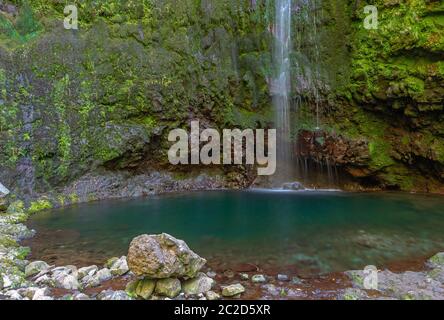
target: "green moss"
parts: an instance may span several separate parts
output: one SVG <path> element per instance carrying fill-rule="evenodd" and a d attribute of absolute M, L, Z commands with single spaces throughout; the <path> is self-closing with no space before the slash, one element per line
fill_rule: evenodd
<path fill-rule="evenodd" d="M 0 246 L 7 247 L 5 248 L 13 247 L 17 247 L 19 246 L 17 242 L 11 237 L 7 235 L 0 235 Z"/>
<path fill-rule="evenodd" d="M 31 214 L 41 211 L 51 209 L 53 206 L 49 200 L 45 199 L 41 199 L 33 202 L 31 202 L 29 209 L 26 211 Z"/>
<path fill-rule="evenodd" d="M 21 214 L 25 213 L 25 205 L 23 201 L 19 200 L 17 200 L 10 204 L 7 210 L 7 213 L 10 214 Z"/>
<path fill-rule="evenodd" d="M 22 260 L 26 259 L 26 257 L 30 254 L 31 250 L 29 247 L 19 247 L 15 249 L 15 255 L 17 259 Z"/>
<path fill-rule="evenodd" d="M 77 194 L 73 193 L 68 196 L 68 197 L 70 201 L 71 204 L 75 204 L 80 202 L 80 200 Z"/>

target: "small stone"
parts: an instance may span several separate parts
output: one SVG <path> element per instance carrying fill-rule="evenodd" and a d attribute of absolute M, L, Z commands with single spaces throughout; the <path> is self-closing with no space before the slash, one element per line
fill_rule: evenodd
<path fill-rule="evenodd" d="M 73 296 L 73 300 L 91 300 L 91 298 L 87 295 L 83 293 L 78 293 Z"/>
<path fill-rule="evenodd" d="M 6 198 L 4 198 L 0 197 L 0 212 L 5 211 L 6 211 L 8 207 Z"/>
<path fill-rule="evenodd" d="M 442 252 L 437 254 L 428 260 L 427 263 L 428 266 L 433 268 L 442 267 L 444 266 L 444 252 Z"/>
<path fill-rule="evenodd" d="M 262 283 L 266 282 L 266 279 L 264 275 L 260 274 L 258 275 L 256 275 L 252 276 L 252 282 L 255 283 Z"/>
<path fill-rule="evenodd" d="M 291 183 L 286 183 L 281 187 L 285 190 L 292 190 L 294 191 L 305 190 L 305 187 L 299 182 L 289 182 Z"/>
<path fill-rule="evenodd" d="M 70 290 L 76 290 L 80 288 L 80 285 L 77 278 L 78 272 L 77 273 L 77 268 L 74 266 L 68 266 L 64 267 L 58 267 L 51 270 L 52 274 L 52 278 L 54 282 L 54 286 L 56 287 L 65 289 Z"/>
<path fill-rule="evenodd" d="M 59 288 L 70 290 L 76 290 L 80 288 L 80 285 L 77 279 L 74 275 L 68 274 L 64 274 L 66 275 L 61 275 L 55 278 L 55 286 Z"/>
<path fill-rule="evenodd" d="M 50 292 L 48 288 L 40 288 L 42 289 L 37 289 L 34 294 L 32 298 L 32 300 L 54 300 L 53 298 L 49 296 Z"/>
<path fill-rule="evenodd" d="M 95 274 L 95 276 L 98 280 L 101 283 L 109 280 L 112 279 L 112 275 L 109 269 L 105 268 L 100 270 Z"/>
<path fill-rule="evenodd" d="M 171 298 L 174 298 L 180 293 L 181 289 L 181 281 L 175 278 L 168 278 L 166 279 L 162 279 L 158 280 L 155 288 L 155 292 L 157 295 L 164 296 Z"/>
<path fill-rule="evenodd" d="M 8 291 L 7 291 L 4 295 L 8 297 L 10 298 L 8 299 L 15 300 L 23 300 L 23 297 L 19 294 L 17 290 L 10 290 Z"/>
<path fill-rule="evenodd" d="M 196 278 L 190 279 L 183 282 L 182 287 L 183 292 L 188 295 L 196 295 L 207 292 L 207 291 L 212 290 L 211 289 L 215 282 L 213 279 L 207 276 L 203 273 L 199 273 Z"/>
<path fill-rule="evenodd" d="M 82 278 L 81 282 L 86 288 L 95 287 L 99 286 L 102 283 L 111 279 L 112 279 L 112 275 L 109 269 L 105 268 L 93 273 L 92 274 L 92 275 L 88 274 Z"/>
<path fill-rule="evenodd" d="M 37 285 L 45 285 L 53 287 L 55 286 L 55 281 L 46 274 L 37 278 L 34 282 Z"/>
<path fill-rule="evenodd" d="M 345 290 L 345 291 L 339 298 L 343 300 L 362 300 L 368 298 L 368 296 L 366 292 L 360 289 L 356 288 L 349 288 Z"/>
<path fill-rule="evenodd" d="M 241 273 L 240 276 L 241 280 L 249 280 L 249 275 L 246 273 Z"/>
<path fill-rule="evenodd" d="M 208 300 L 219 300 L 221 298 L 219 294 L 215 293 L 216 292 L 209 290 L 211 291 L 206 292 L 205 295 Z"/>
<path fill-rule="evenodd" d="M 217 276 L 216 272 L 210 270 L 210 271 L 207 272 L 206 275 L 211 278 L 215 278 Z"/>
<path fill-rule="evenodd" d="M 156 280 L 146 278 L 138 281 L 135 289 L 135 293 L 137 296 L 146 300 L 151 296 L 154 291 L 156 284 Z"/>
<path fill-rule="evenodd" d="M 100 293 L 97 298 L 100 300 L 132 300 L 132 298 L 124 291 L 120 290 L 116 291 L 110 290 L 105 290 Z"/>
<path fill-rule="evenodd" d="M 266 284 L 261 287 L 267 291 L 267 292 L 273 296 L 278 296 L 280 293 L 280 289 L 275 286 L 276 285 L 270 284 Z"/>
<path fill-rule="evenodd" d="M 289 277 L 286 275 L 282 274 L 278 274 L 277 277 L 278 281 L 282 281 L 284 282 L 289 281 Z"/>
<path fill-rule="evenodd" d="M 105 268 L 111 269 L 112 265 L 118 260 L 120 259 L 117 257 L 113 257 L 109 259 L 105 262 L 104 267 Z"/>
<path fill-rule="evenodd" d="M 302 281 L 299 277 L 296 276 L 292 277 L 292 281 L 291 279 L 292 284 L 298 285 L 302 284 Z"/>
<path fill-rule="evenodd" d="M 136 289 L 138 284 L 140 280 L 134 280 L 129 282 L 128 282 L 126 286 L 125 291 L 131 296 L 136 296 Z"/>
<path fill-rule="evenodd" d="M 41 271 L 45 271 L 49 269 L 49 265 L 46 262 L 42 261 L 34 261 L 27 265 L 25 269 L 25 277 L 29 277 L 40 273 Z"/>
<path fill-rule="evenodd" d="M 222 288 L 222 295 L 225 297 L 232 297 L 240 294 L 246 291 L 245 290 L 245 289 L 241 284 L 237 283 L 239 284 L 234 284 L 226 286 Z"/>
<path fill-rule="evenodd" d="M 233 271 L 231 270 L 225 270 L 224 272 L 224 276 L 226 276 L 228 278 L 233 278 L 235 275 Z"/>
<path fill-rule="evenodd" d="M 78 269 L 78 278 L 81 279 L 88 275 L 88 276 L 92 277 L 98 270 L 98 268 L 96 265 L 92 265 L 92 266 L 85 267 Z"/>
<path fill-rule="evenodd" d="M 121 276 L 125 274 L 129 271 L 129 266 L 128 268 L 127 260 L 125 256 L 121 256 L 123 257 L 117 259 L 112 262 L 109 268 L 111 272 L 112 275 L 117 276 Z"/>
<path fill-rule="evenodd" d="M 186 298 L 184 293 L 180 293 L 175 299 L 176 300 L 185 300 Z"/>

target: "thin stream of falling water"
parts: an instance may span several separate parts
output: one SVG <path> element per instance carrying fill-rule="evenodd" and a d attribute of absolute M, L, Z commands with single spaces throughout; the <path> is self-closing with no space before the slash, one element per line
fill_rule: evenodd
<path fill-rule="evenodd" d="M 290 100 L 291 78 L 290 71 L 291 67 L 290 58 L 290 52 L 292 43 L 291 38 L 291 22 L 292 0 L 276 0 L 275 5 L 276 15 L 274 29 L 275 43 L 273 61 L 275 67 L 276 73 L 273 83 L 273 102 L 275 107 L 277 132 L 277 172 L 274 183 L 281 184 L 286 181 L 291 174 L 292 160 L 292 150 L 290 138 L 291 129 L 290 116 Z"/>

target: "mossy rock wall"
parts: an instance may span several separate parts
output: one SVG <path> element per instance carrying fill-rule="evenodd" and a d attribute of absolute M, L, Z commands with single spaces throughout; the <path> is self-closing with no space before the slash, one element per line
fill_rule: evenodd
<path fill-rule="evenodd" d="M 372 179 L 381 186 L 405 190 L 443 192 L 444 172 L 444 38 L 444 5 L 442 1 L 413 0 L 396 0 L 392 1 L 349 1 L 349 14 L 351 18 L 349 83 L 336 89 L 334 102 L 326 112 L 327 120 L 336 131 L 351 137 L 365 137 L 368 141 L 371 158 L 366 168 L 365 178 Z M 374 4 L 379 10 L 379 27 L 374 30 L 365 30 L 363 22 L 365 16 L 363 7 L 368 4 Z"/>
<path fill-rule="evenodd" d="M 0 99 L 0 180 L 17 191 L 31 193 L 35 191 L 42 192 L 67 183 L 87 172 L 102 167 L 117 169 L 136 168 L 149 161 L 158 165 L 166 164 L 166 135 L 170 128 L 188 127 L 190 119 L 202 119 L 202 126 L 221 127 L 267 126 L 270 106 L 266 80 L 270 65 L 269 36 L 266 29 L 268 8 L 265 1 L 224 1 L 210 0 L 116 1 L 74 1 L 79 6 L 79 30 L 64 30 L 63 25 L 63 7 L 72 1 L 29 1 L 8 1 L 16 6 L 17 12 L 9 14 L 4 11 L 0 12 Z"/>
<path fill-rule="evenodd" d="M 203 127 L 272 127 L 273 115 L 268 82 L 273 73 L 271 56 L 273 41 L 271 30 L 274 7 L 273 0 L 231 0 L 53 1 L 37 0 L 27 1 L 2 1 L 0 11 L 0 180 L 12 190 L 28 194 L 44 192 L 69 183 L 86 173 L 104 168 L 110 170 L 142 170 L 147 166 L 168 167 L 166 135 L 171 128 L 188 127 L 190 119 L 200 119 Z M 444 71 L 442 30 L 444 9 L 442 1 L 412 0 L 369 1 L 317 0 L 312 7 L 317 17 L 315 24 L 293 24 L 294 33 L 301 36 L 295 44 L 296 59 L 306 59 L 309 68 L 319 68 L 316 91 L 293 88 L 294 100 L 302 97 L 304 103 L 299 110 L 294 130 L 314 128 L 313 117 L 316 102 L 320 107 L 322 129 L 352 139 L 367 140 L 369 158 L 368 162 L 343 166 L 360 182 L 386 188 L 442 192 L 444 182 L 443 105 Z M 78 31 L 63 29 L 63 7 L 73 3 L 79 6 L 80 27 Z M 379 8 L 379 29 L 364 30 L 364 7 L 369 3 Z"/>

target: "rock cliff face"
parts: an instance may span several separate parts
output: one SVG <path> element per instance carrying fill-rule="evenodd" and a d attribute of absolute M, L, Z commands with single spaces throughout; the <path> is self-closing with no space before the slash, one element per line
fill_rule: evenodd
<path fill-rule="evenodd" d="M 96 1 L 79 2 L 79 30 L 64 30 L 63 25 L 64 0 L 54 3 L 42 0 L 28 1 L 0 1 L 0 181 L 12 191 L 34 198 L 51 191 L 70 193 L 61 202 L 74 200 L 77 181 L 89 181 L 90 193 L 81 196 L 96 199 L 100 187 L 94 183 L 106 176 L 108 190 L 120 190 L 131 181 L 158 171 L 171 175 L 173 180 L 189 179 L 189 175 L 168 164 L 166 137 L 171 128 L 188 127 L 190 119 L 201 119 L 201 127 L 272 127 L 273 117 L 268 81 L 273 73 L 271 63 L 273 2 L 269 0 L 245 1 L 190 0 Z M 293 95 L 303 100 L 294 129 L 312 131 L 314 106 L 317 101 L 320 112 L 322 134 L 329 147 L 308 145 L 297 150 L 309 150 L 313 160 L 329 158 L 359 182 L 379 187 L 422 191 L 443 192 L 444 178 L 444 73 L 442 29 L 444 9 L 442 1 L 412 0 L 371 1 L 379 8 L 379 29 L 366 31 L 363 26 L 365 1 L 322 0 L 310 8 L 317 13 L 317 34 L 310 33 L 303 23 L 294 25 L 295 31 L 312 35 L 299 40 L 300 52 L 311 55 L 314 43 L 318 49 L 317 61 L 321 72 L 315 97 L 312 90 L 294 90 Z M 221 186 L 248 185 L 248 174 L 241 168 L 209 169 L 208 175 L 222 177 Z M 338 155 L 345 147 L 348 156 Z M 295 16 L 299 7 L 295 1 Z"/>
<path fill-rule="evenodd" d="M 31 196 L 68 185 L 88 173 L 100 171 L 100 176 L 141 176 L 156 171 L 171 172 L 167 155 L 168 142 L 166 138 L 170 129 L 189 126 L 189 119 L 201 119 L 201 126 L 221 127 L 266 125 L 265 115 L 269 107 L 265 72 L 268 53 L 265 7 L 238 1 L 144 1 L 130 2 L 116 0 L 112 1 L 86 1 L 79 5 L 79 31 L 65 30 L 63 26 L 63 2 L 32 1 L 28 4 L 8 1 L 15 11 L 11 15 L 2 7 L 0 15 L 0 107 L 0 180 L 12 190 Z M 175 173 L 175 180 L 188 177 L 179 171 Z M 112 182 L 117 190 L 122 181 Z M 90 196 L 95 198 L 95 189 Z M 222 170 L 221 176 L 228 175 Z"/>
<path fill-rule="evenodd" d="M 443 192 L 444 156 L 444 59 L 443 20 L 444 10 L 443 1 L 398 1 L 372 1 L 379 8 L 379 27 L 375 30 L 365 30 L 363 23 L 365 1 L 349 1 L 350 33 L 348 37 L 350 44 L 349 80 L 347 84 L 337 88 L 330 110 L 325 111 L 330 121 L 333 132 L 349 138 L 365 139 L 368 143 L 369 158 L 366 164 L 355 171 L 359 179 L 372 180 L 377 186 L 407 190 Z M 350 169 L 357 169 L 352 162 Z"/>

